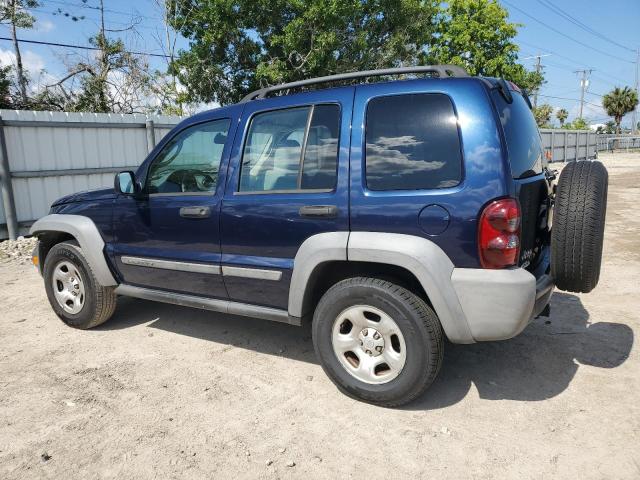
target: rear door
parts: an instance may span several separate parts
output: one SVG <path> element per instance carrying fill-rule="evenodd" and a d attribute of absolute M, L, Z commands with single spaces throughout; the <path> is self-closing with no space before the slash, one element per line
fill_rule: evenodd
<path fill-rule="evenodd" d="M 324 232 L 348 230 L 348 171 L 351 111 L 353 98 L 353 87 L 320 92 L 314 92 L 255 101 L 246 104 L 233 149 L 221 214 L 222 262 L 225 284 L 231 300 L 286 309 L 294 258 L 301 244 L 312 235 Z"/>

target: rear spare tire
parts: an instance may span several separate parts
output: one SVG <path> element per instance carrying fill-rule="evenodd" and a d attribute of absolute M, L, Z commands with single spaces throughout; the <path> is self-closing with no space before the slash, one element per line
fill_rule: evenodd
<path fill-rule="evenodd" d="M 608 183 L 608 173 L 603 164 L 597 161 L 580 161 L 567 164 L 562 171 L 558 182 L 554 208 L 551 239 L 551 272 L 557 287 L 566 291 L 588 293 L 598 284 L 601 265 Z"/>

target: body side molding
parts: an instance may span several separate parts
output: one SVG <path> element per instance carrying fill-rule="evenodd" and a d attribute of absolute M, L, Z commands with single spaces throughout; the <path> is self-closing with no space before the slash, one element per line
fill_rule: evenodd
<path fill-rule="evenodd" d="M 219 265 L 211 265 L 203 263 L 197 263 L 178 261 L 171 261 L 145 257 L 121 256 L 120 259 L 123 263 L 128 265 L 162 269 L 188 272 L 210 274 L 219 275 L 221 270 Z"/>
<path fill-rule="evenodd" d="M 87 261 L 100 284 L 104 286 L 111 286 L 118 285 L 110 270 L 104 255 L 104 242 L 98 230 L 93 221 L 89 218 L 81 215 L 59 214 L 49 214 L 36 221 L 32 226 L 30 230 L 30 235 L 36 235 L 42 232 L 62 232 L 70 234 L 78 241 Z"/>

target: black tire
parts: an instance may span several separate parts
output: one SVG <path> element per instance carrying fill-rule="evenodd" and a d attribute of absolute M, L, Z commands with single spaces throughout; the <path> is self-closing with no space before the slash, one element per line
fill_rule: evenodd
<path fill-rule="evenodd" d="M 113 287 L 107 287 L 100 285 L 83 255 L 82 250 L 75 242 L 63 242 L 53 246 L 46 257 L 43 274 L 47 296 L 54 311 L 65 324 L 78 329 L 89 329 L 97 326 L 105 322 L 113 315 L 116 305 L 116 295 Z M 53 283 L 53 273 L 56 266 L 63 260 L 72 263 L 79 273 L 85 289 L 84 302 L 80 311 L 74 314 L 65 311 L 55 298 Z"/>
<path fill-rule="evenodd" d="M 404 288 L 389 282 L 374 278 L 356 277 L 341 281 L 331 287 L 323 296 L 317 306 L 314 314 L 312 330 L 315 351 L 325 372 L 338 388 L 348 396 L 370 403 L 386 407 L 396 407 L 410 402 L 419 396 L 432 384 L 442 364 L 444 347 L 441 325 L 434 311 L 419 297 Z M 340 314 L 353 305 L 365 305 L 372 306 L 384 312 L 394 320 L 403 335 L 406 346 L 406 361 L 398 376 L 386 383 L 372 384 L 361 381 L 350 374 L 340 362 L 333 350 L 332 339 L 333 324 Z"/>
<path fill-rule="evenodd" d="M 551 240 L 551 273 L 558 288 L 566 291 L 588 293 L 598 284 L 601 266 L 608 184 L 608 173 L 603 164 L 597 161 L 580 161 L 570 163 L 564 167 L 558 181 L 553 216 Z"/>

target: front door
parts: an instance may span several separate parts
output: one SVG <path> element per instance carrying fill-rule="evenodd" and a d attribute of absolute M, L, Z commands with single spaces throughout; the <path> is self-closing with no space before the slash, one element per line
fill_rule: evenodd
<path fill-rule="evenodd" d="M 221 167 L 224 162 L 232 119 L 221 118 L 192 125 L 176 132 L 152 160 L 142 168 L 142 194 L 136 197 L 123 195 L 117 199 L 114 216 L 115 241 L 108 249 L 125 284 L 226 299 L 226 292 L 221 278 L 220 259 L 219 207 L 224 175 Z"/>
<path fill-rule="evenodd" d="M 222 209 L 221 225 L 222 243 L 222 269 L 230 300 L 286 309 L 294 258 L 301 244 L 312 235 L 325 232 L 348 231 L 348 180 L 349 136 L 353 95 L 353 87 L 321 92 L 315 92 L 254 101 L 246 104 L 234 146 Z"/>

